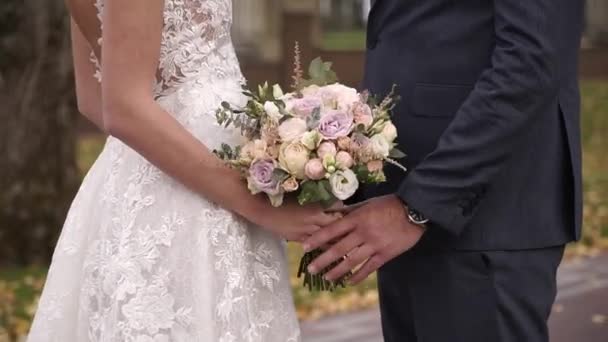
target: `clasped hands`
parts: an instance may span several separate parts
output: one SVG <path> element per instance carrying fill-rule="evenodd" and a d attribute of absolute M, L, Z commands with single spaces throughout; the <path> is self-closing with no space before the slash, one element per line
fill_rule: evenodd
<path fill-rule="evenodd" d="M 408 220 L 406 209 L 400 199 L 393 194 L 372 199 L 357 207 L 338 209 L 346 216 L 317 231 L 303 242 L 303 247 L 307 252 L 319 248 L 324 248 L 325 252 L 311 263 L 308 269 L 311 273 L 315 274 L 337 261 L 342 260 L 339 264 L 324 275 L 327 280 L 334 281 L 341 278 L 349 272 L 353 271 L 352 276 L 348 280 L 350 284 L 358 284 L 389 261 L 414 247 L 424 234 L 425 228 L 412 223 Z"/>

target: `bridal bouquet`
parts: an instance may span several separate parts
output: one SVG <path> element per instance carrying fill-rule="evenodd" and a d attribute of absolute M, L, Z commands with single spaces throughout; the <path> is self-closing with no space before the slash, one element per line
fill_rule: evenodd
<path fill-rule="evenodd" d="M 267 84 L 258 87 L 256 92 L 245 89 L 244 94 L 249 98 L 244 108 L 235 108 L 224 102 L 216 114 L 218 123 L 226 127 L 233 126 L 239 128 L 248 141 L 245 145 L 235 147 L 224 145 L 216 153 L 233 167 L 240 171 L 252 194 L 264 193 L 274 206 L 280 206 L 286 196 L 294 196 L 301 205 L 319 203 L 328 207 L 338 200 L 343 201 L 354 195 L 361 183 L 377 183 L 385 181 L 383 170 L 385 163 L 391 163 L 404 168 L 394 160 L 404 156 L 395 146 L 397 131 L 389 116 L 396 100 L 393 92 L 380 102 L 366 92 L 359 93 L 354 89 L 338 83 L 330 64 L 318 58 L 313 61 L 309 69 L 309 78 L 305 80 L 296 56 L 296 74 L 294 78 L 293 92 L 285 93 L 278 84 L 271 87 Z M 337 285 L 344 285 L 343 281 L 334 284 L 323 280 L 322 275 L 312 276 L 306 272 L 306 267 L 321 251 L 313 251 L 303 257 L 298 276 L 305 274 L 304 285 L 322 290 L 331 290 Z"/>

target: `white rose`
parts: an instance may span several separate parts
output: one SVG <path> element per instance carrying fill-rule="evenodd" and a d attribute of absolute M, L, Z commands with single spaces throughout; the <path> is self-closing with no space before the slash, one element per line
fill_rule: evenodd
<path fill-rule="evenodd" d="M 275 99 L 279 99 L 283 97 L 284 95 L 283 91 L 278 83 L 273 86 L 273 95 Z"/>
<path fill-rule="evenodd" d="M 299 142 L 294 142 L 290 143 L 284 143 L 279 150 L 279 163 L 282 168 L 298 179 L 305 179 L 305 169 L 306 165 L 310 159 L 310 152 L 304 145 Z"/>
<path fill-rule="evenodd" d="M 275 103 L 271 101 L 267 101 L 264 105 L 264 109 L 267 114 L 271 119 L 272 121 L 277 122 L 281 119 L 283 115 L 280 113 L 280 109 L 278 107 Z"/>
<path fill-rule="evenodd" d="M 385 138 L 387 142 L 391 143 L 392 142 L 396 139 L 398 134 L 397 129 L 393 123 L 389 122 L 387 123 L 386 123 L 381 133 L 381 135 Z"/>
<path fill-rule="evenodd" d="M 306 122 L 302 119 L 298 118 L 291 118 L 286 120 L 280 125 L 278 129 L 280 138 L 285 142 L 290 142 L 295 140 L 300 139 L 307 130 L 307 126 Z"/>
<path fill-rule="evenodd" d="M 329 179 L 331 190 L 334 196 L 340 200 L 346 200 L 354 195 L 359 186 L 359 183 L 357 177 L 353 171 L 349 169 L 341 171 L 338 171 L 332 174 Z"/>
<path fill-rule="evenodd" d="M 329 85 L 322 88 L 323 92 L 328 92 L 334 95 L 329 97 L 337 100 L 338 107 L 344 110 L 348 110 L 354 103 L 359 101 L 360 97 L 356 89 L 349 87 L 339 83 L 334 83 L 336 84 Z"/>
<path fill-rule="evenodd" d="M 318 131 L 309 131 L 304 133 L 301 139 L 301 143 L 305 146 L 310 150 L 312 150 L 316 149 L 320 145 L 322 138 L 322 137 Z"/>
<path fill-rule="evenodd" d="M 374 158 L 381 159 L 387 158 L 389 155 L 391 147 L 384 136 L 379 134 L 373 136 L 370 140 L 369 149 Z"/>
<path fill-rule="evenodd" d="M 302 95 L 305 97 L 312 96 L 310 97 L 315 97 L 319 96 L 320 89 L 322 89 L 319 86 L 315 85 L 311 85 L 301 90 Z"/>

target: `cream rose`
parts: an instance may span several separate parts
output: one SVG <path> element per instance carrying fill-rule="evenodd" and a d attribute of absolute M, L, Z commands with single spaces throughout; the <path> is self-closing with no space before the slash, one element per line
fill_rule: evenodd
<path fill-rule="evenodd" d="M 375 159 L 383 159 L 388 157 L 390 152 L 390 145 L 382 134 L 378 134 L 371 137 L 370 142 L 369 148 L 372 155 Z"/>
<path fill-rule="evenodd" d="M 303 134 L 307 131 L 307 125 L 304 119 L 297 118 L 291 118 L 286 120 L 280 125 L 278 129 L 280 138 L 285 142 L 290 142 L 301 138 Z"/>
<path fill-rule="evenodd" d="M 387 123 L 386 123 L 381 133 L 382 136 L 384 136 L 387 142 L 391 143 L 396 139 L 398 134 L 395 125 L 390 122 L 389 122 Z"/>
<path fill-rule="evenodd" d="M 346 200 L 354 195 L 359 186 L 359 183 L 357 177 L 353 171 L 349 169 L 341 171 L 338 171 L 332 174 L 329 178 L 330 187 L 332 192 L 334 196 L 340 200 Z"/>
<path fill-rule="evenodd" d="M 253 141 L 248 142 L 241 150 L 240 156 L 242 160 L 250 162 L 254 160 L 266 158 L 267 154 L 267 144 L 262 140 L 258 139 Z"/>
<path fill-rule="evenodd" d="M 279 154 L 279 163 L 282 168 L 298 179 L 305 179 L 305 167 L 310 158 L 308 149 L 304 145 L 299 142 L 293 142 L 291 143 L 285 143 L 280 147 Z"/>

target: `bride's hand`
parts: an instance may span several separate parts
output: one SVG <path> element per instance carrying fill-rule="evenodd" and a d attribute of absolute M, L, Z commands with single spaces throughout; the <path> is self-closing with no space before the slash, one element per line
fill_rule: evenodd
<path fill-rule="evenodd" d="M 330 224 L 344 216 L 340 213 L 328 213 L 319 205 L 311 205 L 301 206 L 295 202 L 288 202 L 277 208 L 270 208 L 259 213 L 257 222 L 261 227 L 274 233 L 290 241 L 302 241 L 315 232 L 325 226 Z"/>

